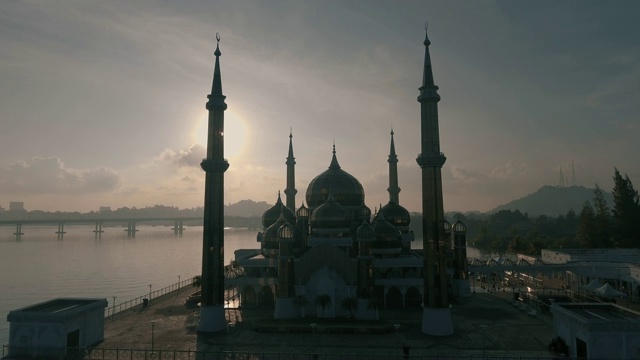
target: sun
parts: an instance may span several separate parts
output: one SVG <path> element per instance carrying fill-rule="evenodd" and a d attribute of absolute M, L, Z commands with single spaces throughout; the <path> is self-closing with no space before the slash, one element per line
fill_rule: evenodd
<path fill-rule="evenodd" d="M 229 159 L 238 157 L 243 154 L 248 143 L 248 132 L 243 118 L 236 113 L 227 110 L 224 115 L 224 156 Z M 192 135 L 192 138 L 194 142 L 205 147 L 207 146 L 208 122 L 208 117 L 206 112 L 203 112 L 196 121 Z"/>

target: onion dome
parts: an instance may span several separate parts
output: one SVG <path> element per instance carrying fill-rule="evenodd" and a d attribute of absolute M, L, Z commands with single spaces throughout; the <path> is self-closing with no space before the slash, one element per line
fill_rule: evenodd
<path fill-rule="evenodd" d="M 287 241 L 293 240 L 295 237 L 295 227 L 292 225 L 287 221 L 284 224 L 279 227 L 278 231 L 278 235 L 279 239 Z"/>
<path fill-rule="evenodd" d="M 281 213 L 284 215 L 285 219 L 291 223 L 295 223 L 296 219 L 293 211 L 284 205 L 281 199 L 280 193 L 278 193 L 278 198 L 276 204 L 272 207 L 263 213 L 262 220 L 263 227 L 266 229 L 273 224 L 278 221 Z"/>
<path fill-rule="evenodd" d="M 280 217 L 264 231 L 263 237 L 262 250 L 265 257 L 273 257 L 278 255 L 279 251 L 279 230 L 287 221 L 283 213 L 281 213 Z"/>
<path fill-rule="evenodd" d="M 356 233 L 358 240 L 373 239 L 375 234 L 374 229 L 371 225 L 365 222 L 364 222 L 357 228 Z"/>
<path fill-rule="evenodd" d="M 394 201 L 391 201 L 381 208 L 380 211 L 384 216 L 385 219 L 393 225 L 403 227 L 409 226 L 411 221 L 411 217 L 408 211 L 403 207 Z"/>
<path fill-rule="evenodd" d="M 309 211 L 309 210 L 306 206 L 305 208 L 304 202 L 298 209 L 296 212 L 296 216 L 299 218 L 308 218 L 310 214 Z"/>
<path fill-rule="evenodd" d="M 379 213 L 373 226 L 375 238 L 375 242 L 373 243 L 374 253 L 399 253 L 401 248 L 401 243 L 402 235 L 398 229 L 385 219 L 383 214 Z"/>
<path fill-rule="evenodd" d="M 453 224 L 452 229 L 455 234 L 466 234 L 466 226 L 459 220 Z"/>
<path fill-rule="evenodd" d="M 340 204 L 336 202 L 333 196 L 333 192 L 331 191 L 326 202 L 316 208 L 311 215 L 310 222 L 312 228 L 350 228 L 350 219 L 347 212 Z"/>
<path fill-rule="evenodd" d="M 364 204 L 362 204 L 360 209 L 361 213 L 361 216 L 364 221 L 369 221 L 371 217 L 371 210 Z"/>
<path fill-rule="evenodd" d="M 364 189 L 358 180 L 354 177 L 340 168 L 337 159 L 334 144 L 332 161 L 328 169 L 313 179 L 308 186 L 306 193 L 306 198 L 307 204 L 310 208 L 314 208 L 323 204 L 327 199 L 330 191 L 332 193 L 335 200 L 343 206 L 352 207 L 361 206 L 364 202 Z"/>

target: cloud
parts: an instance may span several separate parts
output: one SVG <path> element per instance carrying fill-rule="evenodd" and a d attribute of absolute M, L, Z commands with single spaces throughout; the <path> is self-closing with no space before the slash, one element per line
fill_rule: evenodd
<path fill-rule="evenodd" d="M 80 194 L 101 193 L 111 191 L 117 188 L 121 178 L 119 174 L 113 170 L 105 168 L 89 169 L 74 169 L 65 167 L 64 163 L 57 157 L 34 157 L 30 162 L 19 161 L 7 167 L 0 167 L 0 192 L 14 194 Z"/>
<path fill-rule="evenodd" d="M 187 149 L 183 149 L 177 150 L 167 149 L 161 154 L 160 158 L 176 165 L 179 167 L 197 167 L 199 168 L 202 161 L 206 156 L 206 151 L 205 147 L 199 144 L 194 144 Z"/>

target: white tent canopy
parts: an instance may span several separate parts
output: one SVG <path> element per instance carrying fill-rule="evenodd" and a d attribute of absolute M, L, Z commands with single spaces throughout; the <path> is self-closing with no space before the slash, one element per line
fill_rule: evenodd
<path fill-rule="evenodd" d="M 602 297 L 607 298 L 626 298 L 627 294 L 624 293 L 617 290 L 611 286 L 607 283 L 604 284 L 604 285 L 592 291 Z"/>
<path fill-rule="evenodd" d="M 602 285 L 597 279 L 593 279 L 589 284 L 582 286 L 582 289 L 587 290 L 593 292 L 597 289 L 602 287 Z"/>

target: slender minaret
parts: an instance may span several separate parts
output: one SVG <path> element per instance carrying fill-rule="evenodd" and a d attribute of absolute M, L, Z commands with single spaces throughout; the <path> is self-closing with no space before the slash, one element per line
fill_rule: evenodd
<path fill-rule="evenodd" d="M 286 188 L 284 192 L 286 196 L 286 206 L 290 209 L 294 211 L 296 210 L 295 203 L 295 198 L 297 191 L 295 188 L 295 166 L 296 162 L 293 154 L 292 137 L 292 130 L 290 130 L 289 140 L 289 145 L 288 156 L 286 160 L 287 170 L 287 184 Z"/>
<path fill-rule="evenodd" d="M 388 158 L 389 168 L 389 185 L 388 189 L 390 202 L 399 203 L 399 193 L 401 190 L 398 185 L 398 174 L 397 165 L 398 161 L 397 156 L 395 150 L 394 137 L 394 133 L 392 129 L 391 132 L 390 153 Z"/>
<path fill-rule="evenodd" d="M 434 83 L 429 49 L 430 41 L 425 34 L 425 52 L 422 85 L 419 89 L 420 93 L 417 99 L 421 105 L 421 152 L 416 160 L 422 171 L 423 250 L 424 264 L 424 291 L 422 331 L 430 335 L 444 336 L 453 334 L 453 326 L 448 301 L 448 292 L 444 239 L 444 217 L 441 170 L 446 158 L 440 150 L 438 118 L 438 109 L 437 105 L 440 100 L 437 87 Z"/>
<path fill-rule="evenodd" d="M 208 123 L 207 158 L 202 161 L 201 167 L 206 172 L 204 209 L 202 268 L 201 313 L 198 331 L 205 332 L 215 332 L 223 330 L 227 327 L 224 310 L 224 223 L 223 216 L 224 194 L 224 174 L 230 165 L 224 157 L 224 112 L 227 108 L 222 90 L 219 58 L 221 54 L 219 47 L 220 36 L 216 33 L 217 45 L 214 55 L 216 56 L 211 95 L 207 96 L 209 100 L 205 105 L 209 112 Z"/>

